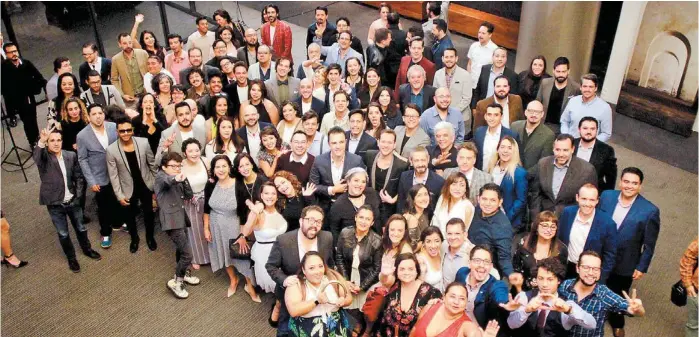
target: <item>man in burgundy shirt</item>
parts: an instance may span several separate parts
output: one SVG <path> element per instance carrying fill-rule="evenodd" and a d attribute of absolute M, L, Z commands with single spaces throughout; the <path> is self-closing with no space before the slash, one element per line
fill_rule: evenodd
<path fill-rule="evenodd" d="M 292 135 L 291 142 L 291 151 L 281 156 L 279 159 L 276 171 L 284 170 L 289 172 L 296 176 L 302 185 L 305 186 L 309 180 L 310 171 L 315 159 L 315 157 L 307 152 L 308 146 L 306 134 L 302 130 L 298 130 Z"/>

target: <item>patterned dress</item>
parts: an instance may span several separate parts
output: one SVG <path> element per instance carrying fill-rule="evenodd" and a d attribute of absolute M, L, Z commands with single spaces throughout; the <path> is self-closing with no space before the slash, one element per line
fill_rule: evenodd
<path fill-rule="evenodd" d="M 210 263 L 209 250 L 209 245 L 205 238 L 204 231 L 203 215 L 204 207 L 204 188 L 208 179 L 208 175 L 205 165 L 201 162 L 196 173 L 187 176 L 194 194 L 194 199 L 184 201 L 185 211 L 191 223 L 191 227 L 187 231 L 190 246 L 192 253 L 192 263 L 201 265 Z"/>
<path fill-rule="evenodd" d="M 237 204 L 234 185 L 224 188 L 217 184 L 209 200 L 209 205 L 211 209 L 209 216 L 210 222 L 210 229 L 212 240 L 209 244 L 209 252 L 211 260 L 211 267 L 213 272 L 225 267 L 234 266 L 237 271 L 254 281 L 254 274 L 249 260 L 239 260 L 231 258 L 229 252 L 229 240 L 237 238 L 240 233 L 240 225 L 238 217 L 236 213 Z"/>
<path fill-rule="evenodd" d="M 423 307 L 427 304 L 429 300 L 436 298 L 441 298 L 442 295 L 440 291 L 431 285 L 425 282 L 421 284 L 415 297 L 409 309 L 405 313 L 401 309 L 401 305 L 400 301 L 401 295 L 401 288 L 400 283 L 398 280 L 385 299 L 385 306 L 378 331 L 375 336 L 396 337 L 408 337 L 411 330 L 417 321 L 418 316 Z"/>

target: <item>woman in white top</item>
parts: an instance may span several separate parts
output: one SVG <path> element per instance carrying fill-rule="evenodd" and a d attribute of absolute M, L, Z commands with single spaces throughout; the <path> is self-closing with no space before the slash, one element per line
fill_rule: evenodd
<path fill-rule="evenodd" d="M 445 286 L 443 283 L 441 247 L 444 238 L 439 228 L 432 226 L 430 226 L 421 233 L 421 239 L 422 247 L 416 255 L 420 264 L 420 268 L 422 272 L 420 279 L 443 292 Z"/>
<path fill-rule="evenodd" d="M 493 154 L 489 164 L 487 163 L 487 172 L 491 174 L 495 183 L 499 185 L 501 189 L 503 198 L 502 209 L 510 221 L 514 230 L 518 232 L 524 229 L 523 219 L 526 208 L 528 184 L 527 177 L 527 171 L 521 165 L 518 145 L 514 138 L 505 135 L 499 142 L 497 148 L 497 152 Z"/>
<path fill-rule="evenodd" d="M 281 138 L 284 147 L 289 147 L 291 143 L 291 139 L 295 131 L 300 130 L 302 126 L 301 121 L 301 109 L 298 103 L 289 100 L 282 102 L 281 106 L 282 112 L 282 119 L 277 126 L 277 130 Z"/>
<path fill-rule="evenodd" d="M 197 139 L 189 138 L 182 143 L 182 153 L 186 156 L 182 163 L 182 172 L 188 180 L 194 194 L 194 198 L 190 200 L 185 200 L 185 211 L 192 225 L 187 232 L 189 242 L 193 257 L 192 262 L 192 269 L 199 270 L 201 264 L 209 264 L 210 260 L 208 247 L 208 243 L 205 238 L 203 221 L 204 199 L 204 189 L 209 177 L 208 161 L 204 161 L 201 156 L 201 145 Z"/>
<path fill-rule="evenodd" d="M 217 133 L 217 127 L 219 120 L 223 117 L 228 116 L 228 112 L 229 102 L 227 96 L 222 95 L 211 97 L 209 110 L 215 112 L 211 117 L 206 120 L 205 125 L 206 137 L 207 143 L 214 139 Z"/>
<path fill-rule="evenodd" d="M 313 78 L 314 88 L 312 95 L 316 98 L 322 101 L 325 101 L 325 87 L 327 79 L 326 77 L 327 73 L 327 67 L 322 66 L 315 70 Z"/>
<path fill-rule="evenodd" d="M 431 225 L 439 228 L 444 236 L 446 236 L 446 225 L 449 220 L 453 218 L 458 218 L 464 221 L 466 225 L 466 232 L 467 232 L 473 218 L 475 208 L 468 198 L 469 194 L 469 188 L 466 176 L 462 173 L 458 172 L 453 174 L 446 179 L 441 191 L 440 196 L 437 202 L 432 220 Z"/>
<path fill-rule="evenodd" d="M 238 153 L 245 151 L 245 149 L 242 141 L 234 130 L 234 119 L 227 116 L 223 116 L 218 121 L 216 128 L 217 129 L 216 136 L 205 146 L 205 154 L 209 161 L 215 156 L 219 154 L 226 154 L 230 159 L 233 162 Z"/>
<path fill-rule="evenodd" d="M 298 274 L 298 282 L 286 288 L 285 293 L 285 302 L 290 316 L 289 327 L 291 336 L 315 336 L 317 331 L 323 331 L 326 336 L 348 336 L 350 331 L 346 314 L 342 308 L 352 303 L 352 294 L 337 283 L 327 284 L 332 281 L 336 281 L 344 285 L 346 281 L 340 274 L 325 265 L 324 261 L 318 252 L 308 251 L 301 260 L 301 269 Z"/>

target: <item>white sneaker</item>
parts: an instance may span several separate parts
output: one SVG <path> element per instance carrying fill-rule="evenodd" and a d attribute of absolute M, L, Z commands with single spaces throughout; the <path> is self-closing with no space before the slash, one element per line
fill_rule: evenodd
<path fill-rule="evenodd" d="M 180 299 L 184 299 L 188 298 L 189 294 L 188 293 L 184 288 L 184 286 L 183 282 L 179 282 L 174 279 L 172 279 L 167 282 L 167 287 L 173 292 L 174 296 Z"/>
<path fill-rule="evenodd" d="M 183 281 L 189 285 L 197 285 L 200 283 L 200 279 L 198 277 L 194 276 L 192 276 L 190 271 L 188 270 L 187 270 L 185 275 L 183 279 L 185 280 Z"/>

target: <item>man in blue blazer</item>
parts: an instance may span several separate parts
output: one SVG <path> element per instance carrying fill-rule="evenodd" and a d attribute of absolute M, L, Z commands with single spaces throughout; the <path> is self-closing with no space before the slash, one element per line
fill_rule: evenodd
<path fill-rule="evenodd" d="M 568 246 L 568 268 L 566 278 L 577 278 L 576 266 L 581 253 L 590 250 L 597 252 L 602 258 L 602 265 L 600 283 L 605 283 L 614 267 L 617 247 L 617 227 L 609 214 L 595 208 L 599 201 L 597 188 L 589 183 L 582 186 L 578 191 L 576 198 L 578 205 L 570 206 L 564 208 L 559 220 L 558 238 Z"/>
<path fill-rule="evenodd" d="M 487 126 L 482 126 L 476 129 L 473 139 L 476 145 L 478 150 L 476 162 L 476 168 L 483 170 L 488 163 L 484 162 L 484 153 L 487 162 L 495 151 L 497 151 L 497 143 L 505 136 L 512 136 L 516 141 L 520 138 L 515 132 L 501 125 L 503 110 L 503 106 L 497 103 L 492 103 L 487 106 L 484 118 L 486 119 Z M 486 135 L 496 136 L 498 141 L 496 142 L 489 142 L 486 145 Z"/>
<path fill-rule="evenodd" d="M 398 201 L 397 210 L 398 214 L 406 213 L 405 204 L 409 191 L 413 185 L 420 183 L 426 186 L 430 195 L 430 207 L 433 211 L 445 180 L 438 174 L 434 171 L 428 168 L 430 160 L 429 152 L 425 147 L 419 146 L 411 154 L 409 159 L 413 170 L 406 171 L 401 174 L 398 185 Z"/>
<path fill-rule="evenodd" d="M 467 306 L 466 313 L 472 321 L 477 323 L 484 330 L 490 320 L 497 320 L 500 326 L 499 332 L 497 336 L 509 336 L 509 328 L 504 319 L 506 312 L 500 305 L 508 302 L 508 292 L 507 285 L 502 281 L 496 279 L 489 274 L 493 266 L 493 255 L 487 246 L 481 245 L 477 245 L 472 248 L 469 258 L 469 266 L 460 268 L 455 277 L 455 281 L 466 284 L 468 288 L 475 288 L 477 292 L 472 309 Z"/>
<path fill-rule="evenodd" d="M 316 185 L 316 194 L 318 197 L 319 205 L 327 215 L 330 207 L 337 197 L 347 191 L 347 183 L 343 178 L 349 169 L 356 167 L 366 168 L 361 157 L 346 151 L 346 141 L 345 131 L 339 127 L 332 127 L 328 133 L 328 139 L 330 150 L 317 156 L 311 169 L 309 178 L 310 182 Z M 326 223 L 323 228 L 328 228 Z"/>
<path fill-rule="evenodd" d="M 78 160 L 88 187 L 94 192 L 100 226 L 101 239 L 101 247 L 105 249 L 111 247 L 111 236 L 113 228 L 120 228 L 122 223 L 117 200 L 110 181 L 106 157 L 108 146 L 117 140 L 116 124 L 112 122 L 104 122 L 105 114 L 103 108 L 100 104 L 96 103 L 88 107 L 89 124 L 78 133 L 76 138 L 77 146 Z"/>
<path fill-rule="evenodd" d="M 611 214 L 618 230 L 617 241 L 616 264 L 607 282 L 607 286 L 616 293 L 621 295 L 622 291 L 628 292 L 633 281 L 641 279 L 648 270 L 651 261 L 653 257 L 660 226 L 659 209 L 652 203 L 640 195 L 644 176 L 642 171 L 635 167 L 627 167 L 622 172 L 618 190 L 607 190 L 602 193 L 598 208 L 606 213 Z M 623 335 L 624 323 L 624 316 L 610 313 L 609 320 L 615 335 Z"/>

